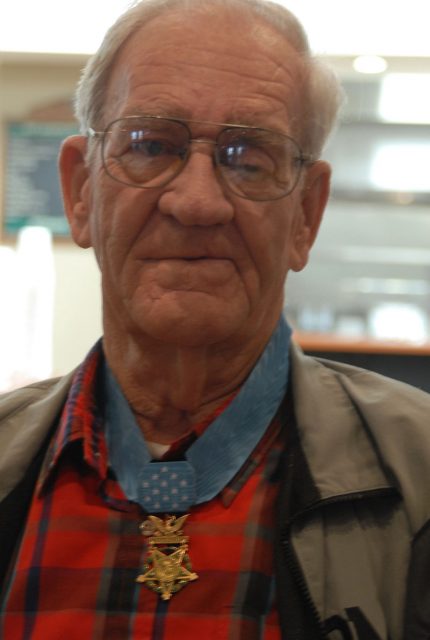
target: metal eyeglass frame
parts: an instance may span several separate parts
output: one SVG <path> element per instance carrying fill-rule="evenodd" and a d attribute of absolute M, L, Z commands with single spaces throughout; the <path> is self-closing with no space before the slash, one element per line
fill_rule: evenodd
<path fill-rule="evenodd" d="M 302 169 L 306 165 L 311 165 L 314 161 L 311 155 L 303 154 L 299 144 L 290 136 L 281 132 L 257 126 L 232 123 L 221 123 L 217 122 L 178 118 L 166 116 L 143 114 L 137 114 L 114 119 L 108 126 L 107 130 L 96 130 L 89 126 L 87 131 L 88 137 L 92 139 L 100 139 L 102 143 L 101 148 L 103 166 L 108 176 L 118 182 L 135 188 L 146 189 L 153 189 L 162 188 L 168 184 L 181 173 L 187 162 L 191 152 L 191 143 L 198 143 L 211 144 L 217 147 L 217 137 L 228 129 L 248 130 L 259 131 L 277 135 L 292 142 L 300 153 L 293 159 L 299 162 L 296 179 L 292 187 L 284 193 L 271 197 L 250 197 L 234 190 L 227 179 L 223 175 L 222 170 L 219 171 L 222 181 L 232 193 L 239 197 L 254 201 L 273 201 L 281 199 L 291 194 L 298 184 Z M 164 183 L 154 186 L 148 186 L 123 180 L 111 174 L 106 166 L 104 148 L 106 134 L 110 132 L 113 124 L 120 121 L 138 119 L 162 120 L 179 124 L 187 130 L 189 135 L 188 144 L 183 162 L 176 171 Z M 192 134 L 188 124 L 199 124 L 222 127 L 214 141 L 209 138 L 192 138 Z M 217 153 L 214 153 L 215 167 L 217 170 L 221 165 Z"/>

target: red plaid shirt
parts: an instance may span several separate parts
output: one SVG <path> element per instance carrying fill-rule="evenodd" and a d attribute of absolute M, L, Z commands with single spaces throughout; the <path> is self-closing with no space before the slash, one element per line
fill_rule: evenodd
<path fill-rule="evenodd" d="M 255 450 L 237 475 L 217 497 L 207 503 L 193 507 L 183 532 L 189 536 L 189 555 L 193 569 L 200 577 L 164 602 L 146 587 L 136 583 L 146 554 L 145 539 L 138 530 L 145 515 L 140 507 L 127 501 L 109 468 L 103 429 L 102 399 L 97 396 L 97 379 L 102 357 L 101 347 L 97 345 L 77 372 L 55 436 L 49 450 L 32 504 L 16 564 L 12 573 L 4 612 L 0 617 L 0 636 L 8 640 L 125 640 L 129 639 L 178 640 L 191 638 L 249 640 L 279 640 L 280 634 L 275 599 L 273 569 L 274 511 L 278 486 L 275 478 L 282 447 L 280 422 L 276 418 Z"/>

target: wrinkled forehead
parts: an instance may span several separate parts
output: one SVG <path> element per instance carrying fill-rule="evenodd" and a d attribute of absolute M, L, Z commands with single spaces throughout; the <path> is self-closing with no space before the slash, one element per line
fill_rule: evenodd
<path fill-rule="evenodd" d="M 196 11 L 176 10 L 157 16 L 141 27 L 125 42 L 118 55 L 112 70 L 108 86 L 105 116 L 112 118 L 131 113 L 133 106 L 140 107 L 139 101 L 149 102 L 148 107 L 158 108 L 181 101 L 185 110 L 192 104 L 194 118 L 212 120 L 215 111 L 224 109 L 227 117 L 228 109 L 237 120 L 243 110 L 258 114 L 281 115 L 283 110 L 290 123 L 298 113 L 303 81 L 303 63 L 284 35 L 272 26 L 247 11 L 229 8 L 221 10 L 219 7 L 215 10 Z M 186 113 L 165 113 L 186 117 Z"/>

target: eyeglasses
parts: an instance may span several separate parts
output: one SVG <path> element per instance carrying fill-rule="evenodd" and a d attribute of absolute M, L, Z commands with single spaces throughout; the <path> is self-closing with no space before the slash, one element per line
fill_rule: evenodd
<path fill-rule="evenodd" d="M 303 165 L 311 162 L 311 158 L 303 154 L 298 144 L 287 135 L 257 127 L 231 124 L 205 123 L 198 121 L 173 119 L 156 116 L 131 116 L 112 121 L 105 131 L 96 131 L 90 128 L 88 132 L 90 137 L 101 138 L 101 149 L 103 165 L 108 175 L 116 181 L 130 186 L 146 189 L 164 187 L 181 172 L 190 156 L 192 143 L 214 144 L 214 165 L 222 180 L 233 193 L 243 198 L 258 201 L 277 200 L 290 194 L 297 185 Z M 216 124 L 224 127 L 213 140 L 202 138 L 193 139 L 187 123 Z"/>

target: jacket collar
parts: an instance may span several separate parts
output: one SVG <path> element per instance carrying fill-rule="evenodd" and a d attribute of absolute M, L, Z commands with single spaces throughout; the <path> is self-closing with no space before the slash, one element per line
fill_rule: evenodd
<path fill-rule="evenodd" d="M 306 356 L 294 345 L 291 355 L 291 370 L 294 402 L 299 439 L 314 482 L 322 499 L 332 498 L 340 495 L 386 488 L 393 485 L 382 470 L 367 430 L 363 428 L 363 422 L 335 372 L 314 359 Z"/>
<path fill-rule="evenodd" d="M 0 500 L 4 498 L 20 481 L 24 476 L 31 462 L 55 424 L 66 400 L 74 372 L 59 379 L 48 380 L 28 386 L 6 394 L 0 401 L 0 450 L 1 454 L 0 477 Z"/>
<path fill-rule="evenodd" d="M 430 396 L 413 387 L 356 367 L 304 355 L 296 345 L 291 344 L 291 372 L 298 436 L 313 482 L 322 500 L 353 494 L 396 489 L 403 498 L 413 531 L 418 531 L 430 518 L 430 441 L 428 427 L 430 412 Z"/>

